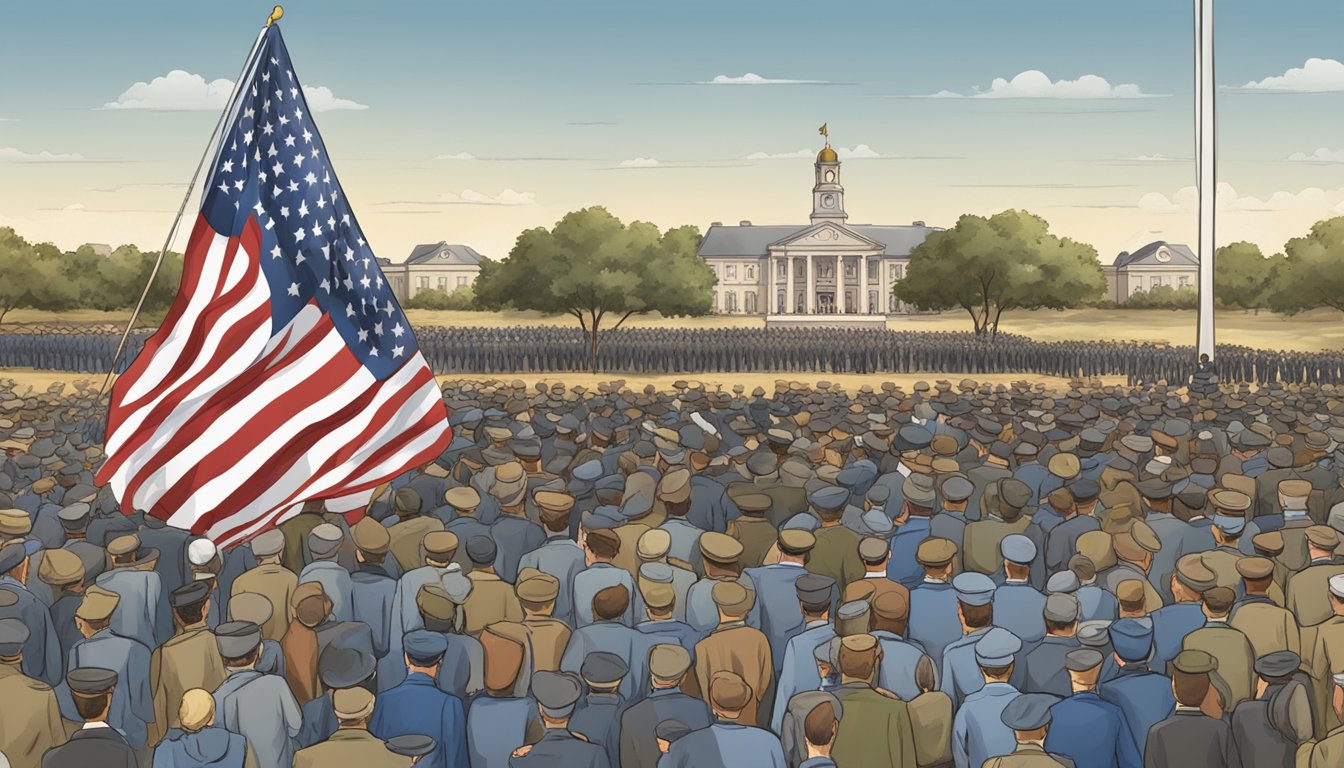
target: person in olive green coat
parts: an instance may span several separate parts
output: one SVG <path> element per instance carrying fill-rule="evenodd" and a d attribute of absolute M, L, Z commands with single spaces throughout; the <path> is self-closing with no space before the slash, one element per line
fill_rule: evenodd
<path fill-rule="evenodd" d="M 832 692 L 843 705 L 843 714 L 832 752 L 836 764 L 851 768 L 903 768 L 916 765 L 915 740 L 907 705 L 893 694 L 873 687 L 882 657 L 881 645 L 870 633 L 846 636 L 841 642 L 838 657 L 841 674 L 841 686 Z"/>

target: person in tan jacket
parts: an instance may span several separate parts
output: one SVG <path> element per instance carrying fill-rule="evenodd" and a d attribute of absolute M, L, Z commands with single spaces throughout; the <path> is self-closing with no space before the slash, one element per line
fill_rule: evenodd
<path fill-rule="evenodd" d="M 1301 654 L 1300 632 L 1293 615 L 1285 609 L 1275 604 L 1269 595 L 1269 591 L 1273 584 L 1274 562 L 1265 557 L 1247 557 L 1239 560 L 1236 565 L 1245 594 L 1234 606 L 1228 622 L 1230 626 L 1243 632 L 1251 642 L 1256 658 L 1278 651 L 1290 651 Z"/>
<path fill-rule="evenodd" d="M 26 625 L 18 618 L 0 618 L 0 700 L 4 715 L 0 719 L 0 753 L 7 757 L 12 768 L 36 768 L 40 765 L 44 752 L 66 741 L 66 734 L 53 688 L 40 681 L 26 676 L 21 672 L 22 650 L 30 635 Z"/>
<path fill-rule="evenodd" d="M 498 621 L 519 622 L 524 618 L 523 609 L 512 587 L 495 573 L 493 564 L 497 553 L 497 548 L 493 540 L 485 536 L 473 536 L 466 543 L 467 554 L 472 563 L 472 571 L 466 575 L 472 583 L 472 590 L 463 606 L 465 613 L 465 633 L 477 637 L 485 627 Z"/>
<path fill-rule="evenodd" d="M 279 640 L 285 633 L 293 617 L 291 602 L 292 595 L 298 584 L 298 575 L 281 565 L 281 556 L 285 542 L 284 534 L 277 530 L 270 530 L 259 535 L 249 543 L 258 565 L 240 575 L 233 582 L 230 594 L 255 593 L 266 597 L 272 604 L 272 617 L 261 627 L 264 640 Z"/>
<path fill-rule="evenodd" d="M 197 688 L 212 692 L 227 676 L 213 633 L 208 626 L 210 591 L 207 581 L 194 581 L 172 591 L 170 598 L 174 619 L 179 629 L 175 635 L 152 653 L 150 680 L 156 722 L 149 724 L 150 744 L 157 744 L 168 729 L 181 727 L 178 713 L 184 692 Z"/>
<path fill-rule="evenodd" d="M 530 674 L 539 671 L 559 671 L 561 659 L 572 632 L 571 628 L 564 622 L 552 616 L 559 592 L 559 582 L 555 577 L 531 568 L 524 568 L 519 573 L 515 591 L 524 614 L 521 623 L 501 622 L 498 628 L 511 636 L 522 636 L 526 638 L 531 662 Z"/>
<path fill-rule="evenodd" d="M 741 714 L 741 723 L 759 723 L 760 705 L 774 683 L 769 642 L 761 631 L 746 625 L 745 618 L 754 601 L 754 596 L 736 581 L 723 581 L 713 585 L 712 596 L 719 612 L 719 625 L 709 636 L 694 645 L 695 674 L 699 692 L 708 692 L 710 680 L 719 672 L 731 672 L 741 676 L 751 690 L 752 696 Z"/>
<path fill-rule="evenodd" d="M 403 768 L 410 763 L 407 759 L 390 751 L 382 740 L 368 732 L 368 724 L 374 708 L 375 696 L 364 688 L 355 687 L 334 691 L 332 702 L 339 728 L 329 739 L 297 752 L 293 761 L 293 768 Z"/>

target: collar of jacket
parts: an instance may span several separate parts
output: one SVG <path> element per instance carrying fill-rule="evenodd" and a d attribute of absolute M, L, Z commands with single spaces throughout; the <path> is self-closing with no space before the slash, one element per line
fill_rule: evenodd
<path fill-rule="evenodd" d="M 738 628 L 745 627 L 746 623 L 744 619 L 740 619 L 732 621 L 726 622 L 719 625 L 711 634 Z"/>
<path fill-rule="evenodd" d="M 362 573 L 368 573 L 391 578 L 384 565 L 365 562 L 360 562 L 358 567 L 357 572 Z"/>

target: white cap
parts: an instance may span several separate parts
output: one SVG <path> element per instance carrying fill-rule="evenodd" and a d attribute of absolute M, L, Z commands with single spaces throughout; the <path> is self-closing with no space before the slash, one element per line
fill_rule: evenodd
<path fill-rule="evenodd" d="M 190 542 L 187 549 L 189 563 L 194 566 L 203 566 L 209 564 L 215 557 L 217 553 L 217 548 L 213 542 L 207 538 L 197 538 Z"/>
<path fill-rule="evenodd" d="M 1338 598 L 1344 599 L 1344 574 L 1338 574 L 1328 579 L 1328 587 L 1331 593 Z"/>

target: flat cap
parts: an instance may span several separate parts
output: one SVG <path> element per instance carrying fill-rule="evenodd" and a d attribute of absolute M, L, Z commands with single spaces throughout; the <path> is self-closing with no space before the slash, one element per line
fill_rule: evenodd
<path fill-rule="evenodd" d="M 1049 594 L 1071 594 L 1077 591 L 1081 586 L 1078 576 L 1071 570 L 1063 570 L 1051 575 L 1047 580 L 1046 585 L 1046 592 Z"/>
<path fill-rule="evenodd" d="M 334 712 L 339 720 L 353 721 L 365 718 L 372 714 L 375 703 L 375 695 L 363 687 L 353 687 L 336 690 L 332 695 L 332 704 Z"/>
<path fill-rule="evenodd" d="M 1080 609 L 1078 600 L 1075 596 L 1070 594 L 1059 593 L 1052 594 L 1047 597 L 1043 614 L 1046 620 L 1057 622 L 1075 622 L 1078 618 Z"/>
<path fill-rule="evenodd" d="M 69 671 L 65 679 L 71 692 L 86 695 L 96 695 L 104 693 L 115 687 L 118 681 L 118 676 L 115 671 L 103 668 L 93 667 L 79 667 Z"/>
<path fill-rule="evenodd" d="M 1146 618 L 1123 618 L 1112 623 L 1109 628 L 1110 641 L 1115 652 L 1122 660 L 1129 662 L 1147 660 L 1152 650 L 1153 634 L 1152 619 Z"/>
<path fill-rule="evenodd" d="M 382 555 L 388 553 L 390 546 L 390 534 L 387 528 L 372 518 L 364 517 L 351 528 L 351 537 L 356 547 L 364 553 L 374 555 Z"/>
<path fill-rule="evenodd" d="M 974 484 L 964 476 L 958 475 L 949 475 L 941 483 L 941 491 L 943 499 L 950 502 L 959 502 L 967 500 L 974 493 Z"/>
<path fill-rule="evenodd" d="M 691 490 L 689 469 L 680 468 L 668 472 L 661 479 L 658 484 L 656 493 L 658 498 L 669 503 L 680 503 L 689 499 Z"/>
<path fill-rule="evenodd" d="M 824 512 L 832 512 L 840 510 L 848 501 L 851 492 L 843 488 L 828 486 L 812 493 L 808 498 L 810 503 L 818 510 Z"/>
<path fill-rule="evenodd" d="M 323 523 L 314 527 L 308 536 L 308 549 L 314 557 L 321 557 L 331 554 L 338 549 L 343 538 L 343 533 L 340 528 L 330 523 Z"/>
<path fill-rule="evenodd" d="M 1104 620 L 1092 620 L 1079 623 L 1077 630 L 1077 638 L 1082 646 L 1097 648 L 1104 648 L 1110 643 L 1109 628 L 1111 622 Z"/>
<path fill-rule="evenodd" d="M 582 679 L 591 685 L 603 686 L 617 683 L 624 678 L 629 671 L 629 666 L 619 655 L 605 651 L 592 651 L 585 656 L 580 667 L 580 675 Z"/>
<path fill-rule="evenodd" d="M 812 550 L 816 542 L 814 534 L 809 531 L 798 529 L 786 529 L 778 532 L 779 551 L 792 556 L 802 555 Z"/>
<path fill-rule="evenodd" d="M 1250 506 L 1253 500 L 1247 495 L 1238 491 L 1222 488 L 1216 488 L 1208 492 L 1208 500 L 1216 509 L 1238 512 L 1245 512 Z"/>
<path fill-rule="evenodd" d="M 210 595 L 210 587 L 205 581 L 193 581 L 171 590 L 169 601 L 172 608 L 180 608 L 198 604 L 208 599 Z"/>
<path fill-rule="evenodd" d="M 572 712 L 581 694 L 582 687 L 579 680 L 573 674 L 545 671 L 537 671 L 532 678 L 532 694 L 545 714 L 549 717 L 557 719 L 568 717 Z"/>
<path fill-rule="evenodd" d="M 274 607 L 270 599 L 264 595 L 257 593 L 244 592 L 233 595 L 228 601 L 228 619 L 235 621 L 247 621 L 261 626 L 268 622 L 274 614 Z"/>
<path fill-rule="evenodd" d="M 1255 660 L 1254 667 L 1256 674 L 1263 678 L 1278 678 L 1290 676 L 1297 672 L 1302 662 L 1301 656 L 1293 651 L 1283 650 L 1261 655 Z"/>
<path fill-rule="evenodd" d="M 27 535 L 31 530 L 31 519 L 25 511 L 18 509 L 0 509 L 0 535 L 11 537 L 19 537 Z"/>
<path fill-rule="evenodd" d="M 714 584 L 711 590 L 711 597 L 715 604 L 725 613 L 732 616 L 742 615 L 749 609 L 755 597 L 741 584 L 736 581 L 721 581 Z"/>
<path fill-rule="evenodd" d="M 85 567 L 79 557 L 69 550 L 63 549 L 49 549 L 44 551 L 42 561 L 38 569 L 38 578 L 47 585 L 60 586 L 82 582 L 85 576 Z"/>
<path fill-rule="evenodd" d="M 725 671 L 720 671 L 713 674 L 710 681 L 710 698 L 712 703 L 721 710 L 731 712 L 737 712 L 745 708 L 752 698 L 753 691 L 744 679 L 736 673 Z"/>
<path fill-rule="evenodd" d="M 1217 585 L 1217 574 L 1206 565 L 1198 552 L 1182 556 L 1177 562 L 1174 573 L 1177 580 L 1189 589 L 1201 593 Z"/>
<path fill-rule="evenodd" d="M 1313 489 L 1311 484 L 1308 480 L 1294 479 L 1289 479 L 1278 482 L 1277 491 L 1280 496 L 1291 498 L 1305 498 L 1309 496 Z"/>
<path fill-rule="evenodd" d="M 744 513 L 764 513 L 770 510 L 773 502 L 769 495 L 758 493 L 748 493 L 733 497 L 733 500 L 737 507 Z"/>
<path fill-rule="evenodd" d="M 622 526 L 628 521 L 624 514 L 615 506 L 607 505 L 601 505 L 590 511 L 583 514 L 581 522 L 583 528 L 588 531 L 609 530 Z"/>
<path fill-rule="evenodd" d="M 1068 652 L 1065 657 L 1065 667 L 1070 671 L 1082 672 L 1093 669 L 1101 665 L 1104 657 L 1100 652 L 1090 648 L 1078 648 Z"/>
<path fill-rule="evenodd" d="M 249 621 L 230 621 L 218 625 L 215 630 L 216 645 L 221 656 L 225 658 L 240 658 L 246 656 L 261 644 L 262 636 L 260 627 L 256 624 Z"/>
<path fill-rule="evenodd" d="M 1021 640 L 1009 630 L 999 627 L 992 627 L 975 644 L 974 648 L 977 663 L 985 667 L 1005 667 L 1013 663 L 1015 654 L 1021 650 L 1022 646 Z"/>
<path fill-rule="evenodd" d="M 1034 542 L 1026 536 L 1021 534 L 1010 534 L 1002 539 L 1000 545 L 1001 554 L 1006 561 L 1016 564 L 1029 564 L 1036 558 L 1037 548 Z"/>
<path fill-rule="evenodd" d="M 992 601 L 996 585 L 989 576 L 974 572 L 964 572 L 954 577 L 952 585 L 956 593 L 957 600 L 965 604 L 975 606 L 987 605 Z"/>
<path fill-rule="evenodd" d="M 701 534 L 698 544 L 701 553 L 704 558 L 716 563 L 729 564 L 736 562 L 742 556 L 743 546 L 739 541 L 723 533 L 709 531 Z"/>
<path fill-rule="evenodd" d="M 259 558 L 277 555 L 283 551 L 285 542 L 283 533 L 277 529 L 271 529 L 260 534 L 251 540 L 250 547 L 254 555 Z"/>
<path fill-rule="evenodd" d="M 1285 547 L 1283 537 L 1280 531 L 1275 530 L 1257 534 L 1252 539 L 1252 544 L 1257 553 L 1272 556 L 1276 556 L 1282 553 Z"/>
<path fill-rule="evenodd" d="M 1118 583 L 1116 590 L 1116 598 L 1123 603 L 1135 603 L 1145 600 L 1145 586 L 1143 581 L 1138 579 L 1126 579 Z"/>
<path fill-rule="evenodd" d="M 913 474 L 903 480 L 901 488 L 902 495 L 906 501 L 923 507 L 931 506 L 935 501 L 936 493 L 930 478 L 926 475 Z"/>
<path fill-rule="evenodd" d="M 1079 474 L 1081 468 L 1079 458 L 1072 453 L 1060 452 L 1052 456 L 1047 465 L 1048 471 L 1053 475 L 1064 480 L 1071 480 Z"/>
<path fill-rule="evenodd" d="M 476 508 L 480 503 L 480 494 L 473 487 L 464 485 L 448 489 L 444 494 L 445 503 L 459 510 Z"/>
<path fill-rule="evenodd" d="M 1218 667 L 1217 659 L 1209 653 L 1199 650 L 1188 649 L 1180 652 L 1171 663 L 1179 671 L 1189 674 L 1206 674 L 1216 671 Z"/>
<path fill-rule="evenodd" d="M 91 505 L 85 502 L 76 502 L 62 508 L 57 514 L 59 522 L 66 528 L 78 529 L 90 515 L 92 510 Z M 0 512 L 0 518 L 4 517 L 4 512 Z"/>
<path fill-rule="evenodd" d="M 1060 700 L 1053 695 L 1041 693 L 1028 693 L 1017 696 L 1004 707 L 1000 717 L 1003 724 L 1015 731 L 1033 731 L 1044 727 L 1051 722 L 1051 707 Z"/>
<path fill-rule="evenodd" d="M 887 558 L 890 552 L 888 542 L 882 539 L 869 536 L 860 540 L 858 547 L 858 552 L 860 559 L 869 564 L 879 563 Z"/>
<path fill-rule="evenodd" d="M 421 734 L 406 734 L 389 738 L 383 743 L 388 751 L 399 756 L 413 758 L 426 756 L 434 751 L 437 746 L 436 741 L 429 736 Z"/>
<path fill-rule="evenodd" d="M 403 646 L 406 653 L 416 661 L 433 663 L 440 659 L 447 651 L 447 642 L 443 633 L 418 629 L 407 633 L 403 640 Z"/>
<path fill-rule="evenodd" d="M 662 680 L 678 680 L 684 675 L 691 665 L 691 658 L 689 652 L 678 644 L 664 643 L 653 646 L 649 653 L 648 667 L 651 675 Z"/>
<path fill-rule="evenodd" d="M 1031 488 L 1021 481 L 1014 478 L 1003 478 L 998 481 L 997 488 L 999 498 L 1011 507 L 1018 509 L 1024 508 L 1031 501 L 1032 495 Z"/>
<path fill-rule="evenodd" d="M 376 659 L 372 654 L 333 643 L 321 649 L 318 660 L 318 675 L 323 685 L 332 690 L 354 687 L 371 678 L 375 671 Z"/>
<path fill-rule="evenodd" d="M 810 605 L 816 605 L 829 602 L 836 586 L 836 581 L 831 577 L 819 574 L 805 573 L 795 581 L 795 592 L 799 601 Z"/>
<path fill-rule="evenodd" d="M 1306 537 L 1309 543 L 1318 548 L 1325 550 L 1334 550 L 1340 545 L 1340 538 L 1339 533 L 1329 526 L 1323 525 L 1313 525 L 1306 529 Z"/>
<path fill-rule="evenodd" d="M 75 613 L 76 617 L 89 621 L 103 621 L 109 619 L 118 607 L 121 598 L 119 594 L 95 586 L 88 589 Z"/>
<path fill-rule="evenodd" d="M 933 568 L 940 568 L 948 564 L 955 558 L 957 551 L 956 543 L 948 539 L 937 537 L 931 537 L 921 541 L 916 550 L 916 560 L 920 565 Z"/>
<path fill-rule="evenodd" d="M 12 658 L 19 655 L 30 638 L 30 631 L 23 621 L 17 618 L 1 618 L 0 623 L 0 657 Z"/>
<path fill-rule="evenodd" d="M 1236 569 L 1239 575 L 1247 579 L 1256 580 L 1267 578 L 1273 574 L 1274 564 L 1272 560 L 1262 557 L 1254 556 L 1240 558 L 1236 563 Z"/>
<path fill-rule="evenodd" d="M 470 536 L 467 542 L 466 549 L 467 554 L 472 563 L 476 565 L 489 565 L 494 563 L 497 552 L 497 546 L 491 537 L 483 535 Z"/>

